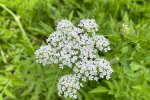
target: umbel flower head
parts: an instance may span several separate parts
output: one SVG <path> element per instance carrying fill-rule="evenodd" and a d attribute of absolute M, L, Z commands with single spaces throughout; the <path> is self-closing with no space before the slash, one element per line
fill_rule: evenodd
<path fill-rule="evenodd" d="M 90 80 L 90 81 L 94 80 L 97 81 L 102 78 L 110 79 L 110 76 L 113 71 L 110 65 L 109 61 L 100 56 L 98 52 L 106 52 L 110 50 L 109 41 L 104 37 L 106 36 L 96 34 L 96 31 L 97 33 L 99 27 L 96 23 L 94 19 L 82 19 L 76 28 L 69 20 L 64 19 L 59 22 L 58 23 L 56 27 L 56 31 L 49 35 L 46 46 L 42 46 L 37 50 L 35 52 L 37 63 L 40 63 L 45 66 L 46 65 L 51 63 L 56 64 L 62 69 L 65 67 L 68 67 L 72 69 L 72 74 L 63 76 L 60 79 L 58 83 L 58 92 L 59 96 L 70 97 L 74 98 L 75 100 L 77 97 L 76 92 L 82 87 L 81 83 Z"/>
<path fill-rule="evenodd" d="M 76 62 L 76 68 L 75 66 L 73 70 L 79 78 L 83 80 L 81 81 L 91 80 L 95 80 L 96 82 L 99 78 L 103 78 L 106 77 L 106 79 L 109 79 L 110 77 L 110 75 L 113 71 L 111 67 L 109 62 L 103 58 L 98 58 L 94 60 L 91 60 L 93 59 L 78 62 L 77 64 Z"/>

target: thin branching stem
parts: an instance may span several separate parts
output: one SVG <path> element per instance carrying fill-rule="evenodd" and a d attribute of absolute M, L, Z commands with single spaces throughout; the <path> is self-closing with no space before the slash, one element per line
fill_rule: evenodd
<path fill-rule="evenodd" d="M 25 42 L 26 40 L 28 44 L 31 49 L 33 48 L 33 47 L 24 29 L 20 21 L 18 16 L 14 14 L 11 10 L 4 5 L 0 3 L 0 7 L 1 7 L 10 14 L 12 15 L 19 27 L 22 32 L 22 37 Z"/>

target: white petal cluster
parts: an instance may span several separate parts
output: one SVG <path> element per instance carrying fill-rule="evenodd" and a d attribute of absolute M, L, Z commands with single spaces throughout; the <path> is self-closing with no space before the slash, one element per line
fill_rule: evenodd
<path fill-rule="evenodd" d="M 96 47 L 98 50 L 106 52 L 110 50 L 109 42 L 108 39 L 107 39 L 102 35 L 97 35 L 93 36 L 93 39 L 95 42 Z"/>
<path fill-rule="evenodd" d="M 96 33 L 94 32 L 97 31 L 98 31 L 98 27 L 99 27 L 96 23 L 94 19 L 84 19 L 83 21 L 82 19 L 78 25 L 80 27 L 84 29 L 88 32 Z"/>
<path fill-rule="evenodd" d="M 52 59 L 50 58 L 52 47 L 51 49 L 49 45 L 45 45 L 47 46 L 42 46 L 37 50 L 35 51 L 36 59 L 37 59 L 36 62 L 39 63 L 40 63 L 45 66 L 46 64 L 50 64 L 52 62 L 50 60 Z"/>
<path fill-rule="evenodd" d="M 83 87 L 82 83 L 79 82 L 79 78 L 78 78 L 74 75 L 73 75 L 69 74 L 71 75 L 66 75 L 61 77 L 58 83 L 58 87 L 57 85 L 58 89 L 58 95 L 61 96 L 63 95 L 66 99 L 68 97 L 72 98 L 77 99 L 77 90 L 78 90 L 82 87 Z"/>
<path fill-rule="evenodd" d="M 110 75 L 113 71 L 111 67 L 109 62 L 103 58 L 98 58 L 94 60 L 92 60 L 92 59 L 84 61 L 79 61 L 81 62 L 76 63 L 76 67 L 74 67 L 73 71 L 75 72 L 78 77 L 82 79 L 82 81 L 91 80 L 95 80 L 97 81 L 98 79 L 106 77 L 106 79 L 109 79 L 110 77 Z"/>
<path fill-rule="evenodd" d="M 47 38 L 47 42 L 52 49 L 53 47 L 53 54 L 52 59 L 54 59 L 54 61 L 57 57 L 58 62 L 57 60 L 57 64 L 59 64 L 59 67 L 62 68 L 65 66 L 72 67 L 75 62 L 77 61 L 79 52 L 78 47 L 79 49 L 79 44 L 77 39 L 75 39 L 80 37 L 77 34 L 77 32 L 69 30 L 71 31 L 67 33 L 65 31 L 64 35 L 61 31 L 57 31 L 51 34 L 50 35 L 48 39 Z M 54 62 L 53 60 L 51 61 Z"/>
<path fill-rule="evenodd" d="M 108 81 L 110 79 L 110 75 L 113 71 L 110 65 L 110 64 L 106 59 L 102 58 L 98 58 L 96 59 L 95 59 L 94 63 L 97 67 L 98 72 L 99 74 L 97 75 L 101 78 L 107 77 L 106 78 Z"/>
<path fill-rule="evenodd" d="M 81 60 L 85 60 L 85 61 L 89 59 L 90 58 L 95 58 L 96 56 L 96 54 L 94 50 L 94 42 L 91 37 L 90 37 L 86 34 L 81 35 L 83 34 L 80 35 L 81 40 L 80 41 L 79 48 L 78 48 L 80 53 L 79 57 L 81 62 Z"/>
<path fill-rule="evenodd" d="M 57 30 L 63 31 L 66 30 L 64 31 L 72 30 L 74 26 L 73 25 L 69 20 L 64 20 L 66 19 L 62 20 L 59 22 L 58 23 L 56 29 Z"/>
<path fill-rule="evenodd" d="M 72 70 L 73 74 L 67 75 L 61 77 L 58 83 L 58 93 L 61 97 L 62 94 L 66 99 L 66 97 L 70 97 L 76 99 L 77 97 L 76 93 L 82 86 L 81 82 L 79 81 L 95 80 L 97 81 L 98 79 L 103 78 L 109 79 L 110 75 L 113 71 L 111 67 L 109 62 L 105 59 L 101 57 L 98 53 L 99 51 L 104 52 L 106 52 L 110 50 L 109 41 L 102 35 L 95 35 L 96 31 L 98 31 L 98 26 L 95 21 L 94 19 L 84 19 L 86 20 L 81 20 L 78 26 L 80 27 L 75 27 L 70 21 L 66 20 L 62 20 L 57 24 L 56 31 L 49 35 L 46 46 L 41 46 L 35 53 L 37 61 L 37 63 L 40 63 L 44 65 L 52 63 L 59 65 L 59 69 L 60 68 L 68 67 L 73 69 Z"/>

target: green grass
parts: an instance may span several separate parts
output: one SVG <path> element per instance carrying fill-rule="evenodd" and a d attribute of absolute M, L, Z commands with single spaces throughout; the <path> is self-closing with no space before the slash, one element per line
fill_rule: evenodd
<path fill-rule="evenodd" d="M 45 40 L 49 35 L 51 33 L 55 30 L 55 26 L 58 21 L 65 18 L 70 19 L 75 25 L 80 20 L 84 18 L 92 18 L 96 20 L 100 27 L 98 34 L 103 34 L 109 39 L 112 50 L 108 52 L 105 56 L 111 63 L 114 72 L 111 76 L 111 79 L 108 81 L 103 79 L 98 82 L 88 82 L 84 84 L 84 88 L 81 89 L 78 94 L 80 100 L 149 100 L 150 96 L 150 28 L 150 0 L 0 0 L 0 100 L 64 100 L 64 97 L 58 97 L 57 92 L 57 82 L 61 75 L 69 71 L 65 69 L 63 71 L 59 70 L 56 65 L 48 65 L 45 67 L 39 64 L 36 64 L 34 52 L 40 45 L 44 45 L 46 41 Z M 121 33 L 120 28 L 122 23 L 129 25 L 130 33 L 126 34 Z"/>

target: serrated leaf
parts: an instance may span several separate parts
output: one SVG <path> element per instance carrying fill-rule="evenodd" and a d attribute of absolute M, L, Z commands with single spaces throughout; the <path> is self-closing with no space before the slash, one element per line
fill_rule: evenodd
<path fill-rule="evenodd" d="M 103 86 L 98 86 L 98 87 L 90 91 L 89 93 L 103 93 L 108 92 L 108 89 Z"/>

